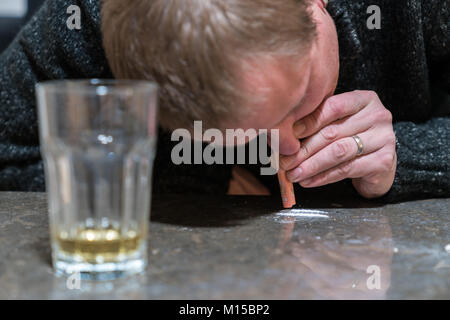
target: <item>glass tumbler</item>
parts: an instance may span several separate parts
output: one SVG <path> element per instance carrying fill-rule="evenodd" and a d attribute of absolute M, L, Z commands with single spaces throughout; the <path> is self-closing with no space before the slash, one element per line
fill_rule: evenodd
<path fill-rule="evenodd" d="M 77 271 L 82 279 L 105 280 L 142 272 L 147 264 L 147 238 L 150 215 L 152 171 L 157 133 L 157 85 L 151 82 L 136 81 L 94 80 L 52 81 L 36 84 L 41 152 L 44 164 L 48 205 L 53 267 L 57 274 L 71 275 Z"/>

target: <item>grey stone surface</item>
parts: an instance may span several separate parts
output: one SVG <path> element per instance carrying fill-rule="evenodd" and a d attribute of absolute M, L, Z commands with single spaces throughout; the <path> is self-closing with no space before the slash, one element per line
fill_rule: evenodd
<path fill-rule="evenodd" d="M 279 199 L 271 197 L 225 197 L 161 196 L 154 199 L 149 239 L 149 266 L 144 274 L 107 282 L 81 281 L 80 289 L 68 290 L 65 278 L 55 276 L 50 265 L 50 251 L 46 197 L 45 193 L 0 193 L 0 298 L 7 299 L 227 299 L 291 299 L 344 298 L 367 299 L 450 299 L 450 253 L 445 249 L 450 243 L 450 199 L 435 199 L 387 205 L 355 199 L 328 199 L 322 195 L 302 200 L 297 209 L 317 210 L 313 212 L 294 210 L 281 212 Z M 369 266 L 380 271 L 380 288 L 369 289 L 367 282 L 375 286 L 374 275 L 366 272 Z"/>

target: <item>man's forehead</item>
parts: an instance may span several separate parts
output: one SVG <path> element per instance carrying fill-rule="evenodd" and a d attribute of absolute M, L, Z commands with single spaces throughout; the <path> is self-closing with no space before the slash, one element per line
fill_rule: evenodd
<path fill-rule="evenodd" d="M 246 105 L 251 108 L 255 115 L 260 121 L 253 121 L 262 127 L 266 127 L 268 122 L 277 118 L 279 111 L 291 109 L 299 102 L 305 92 L 309 77 L 310 65 L 310 61 L 309 56 L 305 57 L 278 57 L 257 59 L 253 59 L 243 68 L 241 73 L 242 89 L 244 93 L 248 98 Z M 262 112 L 267 114 L 258 114 Z"/>
<path fill-rule="evenodd" d="M 241 76 L 248 89 L 252 89 L 256 91 L 262 89 L 273 89 L 273 84 L 282 81 L 300 79 L 306 74 L 309 61 L 309 56 L 257 56 L 250 59 L 245 59 L 242 63 Z"/>

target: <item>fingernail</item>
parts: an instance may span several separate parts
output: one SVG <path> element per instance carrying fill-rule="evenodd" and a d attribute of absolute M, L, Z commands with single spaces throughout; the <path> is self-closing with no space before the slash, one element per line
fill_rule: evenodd
<path fill-rule="evenodd" d="M 280 159 L 280 166 L 282 169 L 287 171 L 288 170 L 293 168 L 289 168 L 292 164 L 295 159 L 294 157 L 290 156 L 285 156 Z"/>
<path fill-rule="evenodd" d="M 288 173 L 288 175 L 287 177 L 290 182 L 294 183 L 299 181 L 303 171 L 300 167 L 298 168 L 297 168 Z"/>
<path fill-rule="evenodd" d="M 279 162 L 281 169 L 286 170 L 287 170 L 288 164 L 289 166 L 289 161 L 285 158 L 280 158 L 280 162 Z"/>
<path fill-rule="evenodd" d="M 301 136 L 304 132 L 306 128 L 305 124 L 300 122 L 294 125 L 294 133 L 297 138 L 300 138 Z"/>

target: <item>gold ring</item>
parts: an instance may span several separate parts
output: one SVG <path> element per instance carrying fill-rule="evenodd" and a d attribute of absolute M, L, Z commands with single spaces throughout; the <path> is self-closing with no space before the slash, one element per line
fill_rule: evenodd
<path fill-rule="evenodd" d="M 363 153 L 364 146 L 360 137 L 356 135 L 352 137 L 354 138 L 352 139 L 354 139 L 356 143 L 358 148 L 357 151 L 356 155 L 358 156 L 359 155 Z"/>

